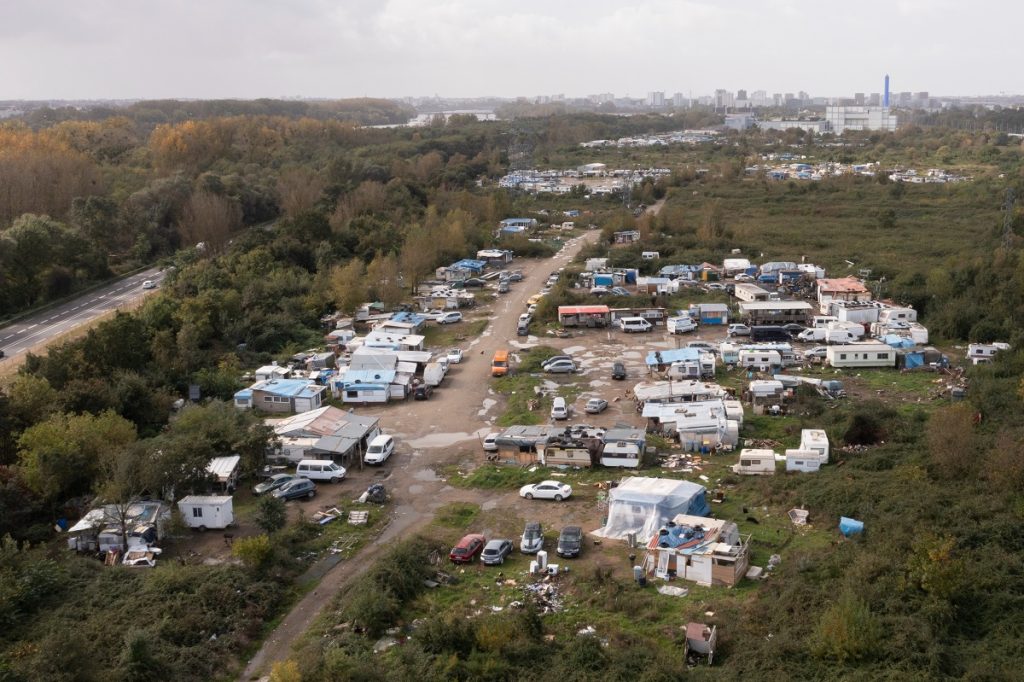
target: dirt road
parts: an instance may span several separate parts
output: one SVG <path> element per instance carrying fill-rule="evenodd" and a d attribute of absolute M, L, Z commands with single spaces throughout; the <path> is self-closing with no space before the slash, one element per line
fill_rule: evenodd
<path fill-rule="evenodd" d="M 384 470 L 351 471 L 349 482 L 341 484 L 349 490 L 359 490 L 372 480 L 383 480 L 392 495 L 394 504 L 389 525 L 375 541 L 325 575 L 319 585 L 299 601 L 268 637 L 241 674 L 239 680 L 251 680 L 268 674 L 272 662 L 287 659 L 296 640 L 306 631 L 342 586 L 365 571 L 388 544 L 429 524 L 438 508 L 455 501 L 496 504 L 493 493 L 452 488 L 436 475 L 436 466 L 480 458 L 482 451 L 478 440 L 492 429 L 500 401 L 489 390 L 490 362 L 495 350 L 520 346 L 516 335 L 517 317 L 525 311 L 527 299 L 540 291 L 549 274 L 570 262 L 584 245 L 595 242 L 600 232 L 589 231 L 571 241 L 552 259 L 516 261 L 515 266 L 523 271 L 524 279 L 490 305 L 483 306 L 480 314 L 489 317 L 489 324 L 479 336 L 462 344 L 465 355 L 462 363 L 453 367 L 440 390 L 428 401 L 391 404 L 377 409 L 361 408 L 359 412 L 379 416 L 383 427 L 398 438 L 400 445 Z M 519 499 L 509 492 L 510 501 Z"/>

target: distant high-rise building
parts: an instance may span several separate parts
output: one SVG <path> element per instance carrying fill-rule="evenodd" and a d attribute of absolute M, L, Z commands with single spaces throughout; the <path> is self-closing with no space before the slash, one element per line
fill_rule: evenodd
<path fill-rule="evenodd" d="M 808 93 L 804 91 L 800 91 L 798 94 L 798 99 L 801 104 L 806 103 L 811 99 Z"/>
<path fill-rule="evenodd" d="M 647 105 L 651 107 L 663 107 L 665 104 L 665 95 L 663 91 L 653 91 L 647 93 Z"/>
<path fill-rule="evenodd" d="M 854 100 L 855 104 L 860 105 L 865 105 L 865 93 L 854 93 Z"/>
<path fill-rule="evenodd" d="M 871 93 L 868 98 L 867 104 L 870 106 L 881 106 L 881 97 L 880 93 Z"/>
<path fill-rule="evenodd" d="M 734 94 L 724 89 L 716 89 L 714 99 L 716 108 L 720 108 L 732 106 L 734 101 Z"/>
<path fill-rule="evenodd" d="M 685 97 L 683 93 L 678 92 L 673 94 L 672 103 L 673 107 L 678 108 L 687 108 L 689 105 L 689 101 L 687 97 Z"/>
<path fill-rule="evenodd" d="M 784 101 L 782 93 L 773 93 L 772 98 L 773 102 L 773 106 L 777 107 L 781 107 Z"/>
<path fill-rule="evenodd" d="M 886 107 L 890 107 L 890 78 L 887 73 L 884 78 L 884 89 L 883 102 L 882 106 Z"/>
<path fill-rule="evenodd" d="M 766 91 L 762 90 L 751 92 L 750 98 L 752 105 L 756 107 L 762 107 L 767 106 L 769 102 Z"/>
<path fill-rule="evenodd" d="M 744 89 L 739 89 L 736 93 L 736 99 L 739 100 L 746 100 L 748 99 L 747 95 L 747 91 Z"/>
<path fill-rule="evenodd" d="M 907 107 L 911 105 L 913 97 L 910 91 L 899 92 L 898 101 L 899 106 Z"/>

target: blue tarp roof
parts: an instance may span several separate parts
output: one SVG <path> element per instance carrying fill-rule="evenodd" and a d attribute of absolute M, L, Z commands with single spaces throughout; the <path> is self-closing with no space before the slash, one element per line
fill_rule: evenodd
<path fill-rule="evenodd" d="M 647 366 L 654 366 L 692 360 L 698 360 L 701 350 L 696 348 L 683 348 L 660 351 L 649 352 L 646 359 Z"/>
<path fill-rule="evenodd" d="M 914 341 L 911 339 L 897 335 L 890 334 L 884 336 L 883 339 L 884 343 L 894 348 L 910 348 L 916 345 Z"/>
<path fill-rule="evenodd" d="M 423 316 L 416 313 L 408 312 L 397 312 L 392 316 L 391 321 L 407 323 L 419 325 L 426 322 L 426 317 Z"/>
<path fill-rule="evenodd" d="M 289 397 L 309 397 L 315 395 L 321 391 L 322 387 L 308 381 L 299 379 L 271 379 L 255 383 L 249 388 L 254 391 L 258 390 L 280 396 Z"/>
<path fill-rule="evenodd" d="M 350 370 L 342 377 L 341 382 L 343 386 L 347 386 L 356 384 L 377 385 L 386 385 L 392 383 L 396 374 L 395 370 L 374 369 L 370 370 Z"/>
<path fill-rule="evenodd" d="M 482 271 L 487 264 L 486 261 L 471 259 L 463 259 L 453 263 L 450 267 L 450 269 L 462 269 L 474 271 Z"/>

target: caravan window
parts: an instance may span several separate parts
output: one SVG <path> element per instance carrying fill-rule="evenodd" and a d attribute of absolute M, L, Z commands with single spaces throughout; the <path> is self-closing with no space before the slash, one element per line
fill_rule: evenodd
<path fill-rule="evenodd" d="M 878 353 L 877 356 L 878 359 L 886 359 L 888 358 L 888 354 L 887 352 L 885 353 Z"/>
<path fill-rule="evenodd" d="M 747 467 L 755 465 L 753 460 L 741 460 L 740 463 L 741 467 Z"/>
<path fill-rule="evenodd" d="M 840 354 L 840 359 L 843 360 L 847 359 L 847 354 L 843 353 L 844 354 Z"/>
<path fill-rule="evenodd" d="M 352 399 L 358 398 L 359 394 L 358 390 L 348 390 L 350 391 L 346 391 L 346 397 L 349 398 L 354 398 Z"/>
<path fill-rule="evenodd" d="M 202 511 L 203 511 L 201 507 L 193 507 L 192 510 L 192 514 L 193 518 L 202 518 L 203 514 Z"/>

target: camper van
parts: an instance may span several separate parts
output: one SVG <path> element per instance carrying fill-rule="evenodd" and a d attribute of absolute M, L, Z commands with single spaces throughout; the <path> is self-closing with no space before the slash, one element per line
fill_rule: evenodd
<path fill-rule="evenodd" d="M 619 319 L 619 324 L 622 331 L 626 333 L 637 332 L 649 332 L 653 328 L 652 324 L 645 319 L 640 317 L 624 317 Z"/>
<path fill-rule="evenodd" d="M 316 481 L 328 481 L 335 484 L 346 476 L 346 470 L 332 460 L 319 460 L 307 459 L 299 462 L 296 471 L 297 476 Z"/>
<path fill-rule="evenodd" d="M 683 316 L 679 317 L 672 317 L 667 319 L 667 329 L 670 334 L 681 334 L 691 332 L 696 330 L 698 326 L 692 318 L 688 316 Z"/>
<path fill-rule="evenodd" d="M 816 327 L 806 329 L 798 334 L 797 339 L 803 342 L 810 343 L 844 344 L 851 343 L 857 339 L 856 335 L 847 329 L 835 329 L 829 328 Z"/>
<path fill-rule="evenodd" d="M 742 449 L 738 463 L 732 466 L 732 471 L 737 474 L 754 475 L 774 475 L 775 471 L 775 464 L 776 460 L 774 451 L 767 449 Z"/>
<path fill-rule="evenodd" d="M 494 353 L 491 371 L 493 377 L 499 377 L 507 375 L 509 371 L 509 350 L 499 350 Z"/>

